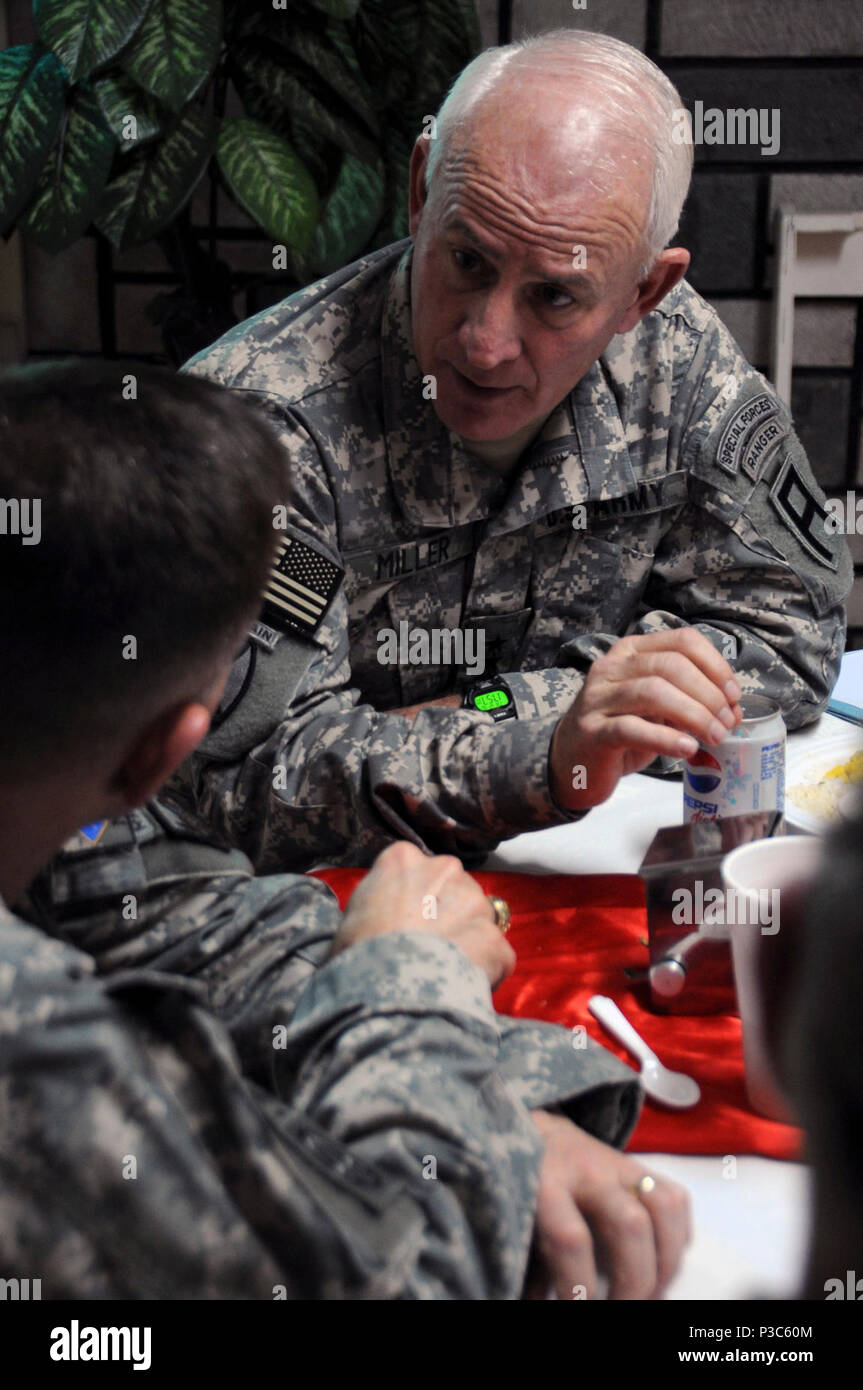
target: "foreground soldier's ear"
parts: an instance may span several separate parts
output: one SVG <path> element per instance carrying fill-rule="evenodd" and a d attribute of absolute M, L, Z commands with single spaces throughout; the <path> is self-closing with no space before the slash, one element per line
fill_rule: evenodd
<path fill-rule="evenodd" d="M 640 282 L 633 302 L 624 313 L 615 329 L 615 333 L 625 333 L 634 328 L 647 313 L 654 309 L 685 275 L 690 261 L 690 253 L 684 247 L 673 247 L 662 251 L 647 274 Z"/>
<path fill-rule="evenodd" d="M 175 706 L 156 718 L 137 736 L 110 780 L 109 794 L 118 800 L 111 814 L 117 814 L 142 804 L 154 797 L 164 783 L 206 735 L 210 725 L 210 712 L 203 703 L 190 702 Z"/>

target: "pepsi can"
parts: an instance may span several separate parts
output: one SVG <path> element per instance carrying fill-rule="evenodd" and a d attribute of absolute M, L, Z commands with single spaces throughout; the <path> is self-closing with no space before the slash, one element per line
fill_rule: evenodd
<path fill-rule="evenodd" d="M 748 695 L 741 698 L 742 720 L 715 748 L 701 744 L 696 753 L 685 762 L 683 780 L 684 822 L 691 822 L 772 810 L 784 811 L 786 729 L 777 703 L 762 696 Z"/>

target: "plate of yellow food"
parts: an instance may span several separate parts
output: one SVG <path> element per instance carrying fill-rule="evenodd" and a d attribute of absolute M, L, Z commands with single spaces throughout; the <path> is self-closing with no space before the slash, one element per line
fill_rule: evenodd
<path fill-rule="evenodd" d="M 785 818 L 796 826 L 812 833 L 823 833 L 838 820 L 855 800 L 855 792 L 863 787 L 863 728 L 850 727 L 837 733 L 816 748 L 804 746 L 796 750 L 789 744 L 786 768 Z"/>

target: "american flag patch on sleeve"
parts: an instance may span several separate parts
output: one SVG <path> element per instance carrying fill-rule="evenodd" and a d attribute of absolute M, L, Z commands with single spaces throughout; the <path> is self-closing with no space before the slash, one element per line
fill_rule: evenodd
<path fill-rule="evenodd" d="M 344 571 L 314 548 L 290 536 L 285 536 L 278 547 L 265 593 L 261 619 L 281 631 L 292 631 L 308 637 L 315 633 L 340 585 Z"/>

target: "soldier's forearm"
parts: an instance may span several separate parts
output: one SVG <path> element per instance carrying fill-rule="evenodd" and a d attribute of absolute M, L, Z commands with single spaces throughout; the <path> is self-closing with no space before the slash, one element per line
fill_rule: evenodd
<path fill-rule="evenodd" d="M 497 1070 L 510 1089 L 530 1110 L 556 1108 L 580 1127 L 607 1143 L 623 1148 L 634 1127 L 640 1110 L 641 1090 L 631 1070 L 605 1048 L 586 1038 L 577 1038 L 572 1030 L 551 1023 L 499 1016 L 501 1035 Z"/>
<path fill-rule="evenodd" d="M 454 944 L 424 933 L 393 933 L 352 946 L 317 972 L 299 1001 L 286 1039 L 285 1076 L 293 1075 L 290 1100 L 409 1193 L 423 1215 L 409 1252 L 414 1266 L 397 1271 L 403 1285 L 379 1296 L 517 1297 L 522 1287 L 531 1233 L 542 1146 L 526 1107 L 498 1073 L 499 1027 L 485 977 Z"/>
<path fill-rule="evenodd" d="M 554 720 L 514 720 L 498 725 L 472 711 L 426 705 L 412 718 L 355 704 L 356 695 L 343 690 L 278 726 L 270 739 L 241 761 L 224 764 L 193 754 L 191 793 L 198 811 L 245 851 L 260 873 L 308 869 L 320 863 L 366 865 L 394 839 L 407 839 L 435 853 L 488 853 L 503 837 L 561 822 L 566 817 L 552 802 L 548 785 L 548 748 Z"/>

